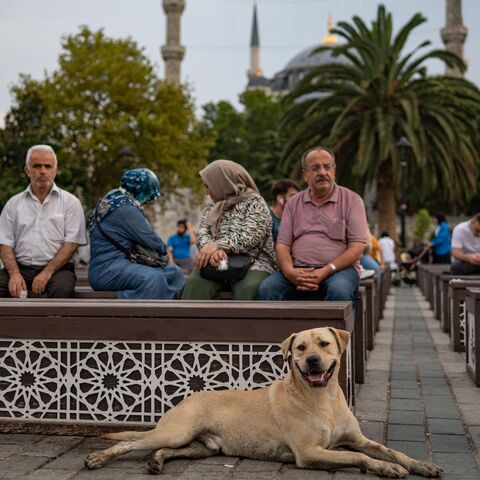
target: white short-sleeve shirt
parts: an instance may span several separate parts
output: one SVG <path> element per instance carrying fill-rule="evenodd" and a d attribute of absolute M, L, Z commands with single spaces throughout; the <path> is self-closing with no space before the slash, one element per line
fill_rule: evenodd
<path fill-rule="evenodd" d="M 469 226 L 469 221 L 465 221 L 457 225 L 454 229 L 452 235 L 452 248 L 458 248 L 462 249 L 463 253 L 480 253 L 480 237 L 476 237 L 473 233 Z"/>
<path fill-rule="evenodd" d="M 86 231 L 84 213 L 80 201 L 73 195 L 54 185 L 42 204 L 33 193 L 30 186 L 24 191 L 12 197 L 5 205 L 0 216 L 0 245 L 10 246 L 14 251 L 18 263 L 29 266 L 44 266 L 54 257 L 65 242 L 76 243 L 80 245 L 86 245 Z"/>

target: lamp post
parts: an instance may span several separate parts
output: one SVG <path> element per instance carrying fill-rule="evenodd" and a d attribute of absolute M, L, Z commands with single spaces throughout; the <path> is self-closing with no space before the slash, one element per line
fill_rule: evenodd
<path fill-rule="evenodd" d="M 119 162 L 122 169 L 123 170 L 129 169 L 133 167 L 133 161 L 135 157 L 134 153 L 133 152 L 128 146 L 122 148 L 117 152 Z"/>
<path fill-rule="evenodd" d="M 405 226 L 406 212 L 407 208 L 405 196 L 406 185 L 407 153 L 407 149 L 411 148 L 411 143 L 406 139 L 408 138 L 402 136 L 396 144 L 396 147 L 399 153 L 400 163 L 400 192 L 401 196 L 400 201 L 400 209 L 401 231 L 401 246 L 404 248 L 406 245 L 405 230 Z"/>

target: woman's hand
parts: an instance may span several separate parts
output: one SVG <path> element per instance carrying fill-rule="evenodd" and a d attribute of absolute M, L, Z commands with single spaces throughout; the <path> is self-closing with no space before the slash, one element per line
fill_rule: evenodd
<path fill-rule="evenodd" d="M 213 243 L 208 244 L 200 250 L 196 258 L 195 263 L 195 268 L 200 269 L 203 267 L 207 266 L 209 262 L 212 255 L 218 250 L 218 246 L 216 242 L 211 242 Z"/>
<path fill-rule="evenodd" d="M 210 263 L 213 267 L 217 268 L 220 263 L 220 262 L 223 258 L 227 258 L 227 254 L 224 250 L 220 249 L 219 249 L 215 252 L 214 252 L 210 258 Z"/>

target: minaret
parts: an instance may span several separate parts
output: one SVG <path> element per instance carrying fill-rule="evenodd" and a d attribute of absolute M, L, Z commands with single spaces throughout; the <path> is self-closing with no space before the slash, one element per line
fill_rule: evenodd
<path fill-rule="evenodd" d="M 467 28 L 463 25 L 462 16 L 462 4 L 461 0 L 446 0 L 446 27 L 441 30 L 441 36 L 447 50 L 458 55 L 461 59 L 465 61 L 463 55 L 463 46 L 468 32 Z M 452 68 L 446 65 L 446 75 L 463 78 L 463 74 L 456 67 Z"/>
<path fill-rule="evenodd" d="M 257 17 L 257 9 L 256 0 L 254 0 L 253 11 L 252 30 L 251 34 L 250 49 L 250 67 L 247 73 L 249 79 L 252 79 L 254 77 L 262 77 L 263 73 L 260 67 L 260 48 L 259 33 Z"/>
<path fill-rule="evenodd" d="M 180 66 L 185 53 L 185 48 L 180 45 L 180 20 L 185 7 L 185 0 L 163 0 L 163 8 L 167 17 L 166 45 L 162 46 L 161 50 L 162 56 L 165 62 L 165 81 L 175 84 L 180 84 Z"/>

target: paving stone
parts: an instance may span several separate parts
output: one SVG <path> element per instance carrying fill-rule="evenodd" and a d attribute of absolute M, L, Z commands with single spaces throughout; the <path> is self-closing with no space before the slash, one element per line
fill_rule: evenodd
<path fill-rule="evenodd" d="M 233 470 L 231 478 L 234 480 L 253 480 L 253 478 L 256 480 L 278 480 L 283 478 L 279 472 L 259 471 L 254 473 L 250 472 L 237 471 Z"/>
<path fill-rule="evenodd" d="M 314 470 L 299 469 L 293 465 L 285 465 L 282 469 L 279 475 L 282 480 L 333 480 L 337 478 L 334 474 L 326 471 Z M 256 480 L 256 477 L 251 476 L 251 480 Z"/>
<path fill-rule="evenodd" d="M 461 406 L 462 415 L 466 425 L 473 425 L 480 426 L 480 408 L 476 405 L 469 405 L 465 404 Z"/>
<path fill-rule="evenodd" d="M 427 418 L 435 418 L 454 419 L 458 419 L 460 418 L 458 410 L 454 404 L 449 402 L 445 404 L 434 402 L 436 403 L 425 403 L 425 410 Z"/>
<path fill-rule="evenodd" d="M 44 456 L 54 458 L 82 443 L 83 439 L 82 437 L 66 436 L 48 436 L 35 443 L 27 445 L 23 450 L 23 454 Z"/>
<path fill-rule="evenodd" d="M 384 436 L 385 424 L 382 422 L 360 422 L 360 427 L 363 434 L 368 438 L 375 441 L 384 444 Z"/>
<path fill-rule="evenodd" d="M 423 410 L 421 403 L 417 400 L 407 399 L 390 399 L 390 410 L 413 411 L 419 411 Z"/>
<path fill-rule="evenodd" d="M 271 471 L 280 471 L 283 464 L 279 462 L 261 461 L 252 460 L 248 459 L 245 459 L 240 461 L 240 462 L 234 471 L 252 472 Z"/>
<path fill-rule="evenodd" d="M 167 460 L 164 464 L 164 466 L 162 470 L 162 474 L 175 474 L 177 475 L 185 471 L 185 469 L 193 462 L 188 459 L 173 459 L 171 460 Z M 231 464 L 235 465 L 235 463 L 231 461 Z"/>
<path fill-rule="evenodd" d="M 413 381 L 417 381 L 417 377 L 415 372 L 392 372 L 391 376 L 391 380 L 393 384 L 396 380 Z"/>
<path fill-rule="evenodd" d="M 427 424 L 428 432 L 432 434 L 438 434 L 465 435 L 465 430 L 461 421 L 457 419 L 440 419 L 428 418 Z"/>
<path fill-rule="evenodd" d="M 443 452 L 441 453 L 433 452 L 433 462 L 440 466 L 448 474 L 460 475 L 461 474 L 471 475 L 480 473 L 478 466 L 473 456 L 469 453 L 457 453 Z"/>
<path fill-rule="evenodd" d="M 424 461 L 428 459 L 427 449 L 424 442 L 418 442 L 396 441 L 387 441 L 387 446 L 392 449 L 397 450 L 415 459 Z"/>
<path fill-rule="evenodd" d="M 392 388 L 390 395 L 391 398 L 406 399 L 419 399 L 419 393 L 418 389 L 410 389 L 396 388 Z"/>
<path fill-rule="evenodd" d="M 447 387 L 448 385 L 444 377 L 441 378 L 437 377 L 423 377 L 421 380 L 422 387 L 425 385 L 439 386 L 443 386 Z"/>
<path fill-rule="evenodd" d="M 451 395 L 451 393 L 450 389 L 447 384 L 442 386 L 436 385 L 428 385 L 422 384 L 421 387 L 422 391 L 424 395 L 433 395 L 446 396 Z"/>
<path fill-rule="evenodd" d="M 38 469 L 24 477 L 25 480 L 68 480 L 72 478 L 77 473 L 75 472 L 68 471 L 62 470 L 58 470 Z"/>
<path fill-rule="evenodd" d="M 392 388 L 405 390 L 406 389 L 412 389 L 416 390 L 418 389 L 420 385 L 416 380 L 412 381 L 397 380 L 393 383 L 392 384 Z"/>
<path fill-rule="evenodd" d="M 33 443 L 37 442 L 46 437 L 45 435 L 23 434 L 0 434 L 0 444 L 18 444 L 23 445 L 27 443 Z"/>
<path fill-rule="evenodd" d="M 22 448 L 17 445 L 5 444 L 0 444 L 0 461 L 4 460 L 5 459 L 14 454 L 19 454 L 22 450 Z"/>
<path fill-rule="evenodd" d="M 82 470 L 85 466 L 85 461 L 86 457 L 89 452 L 87 452 L 80 450 L 71 450 L 71 451 L 61 456 L 54 460 L 49 463 L 49 468 L 53 469 L 64 470 L 69 470 L 78 471 Z"/>
<path fill-rule="evenodd" d="M 466 436 L 454 435 L 431 434 L 430 439 L 432 452 L 457 452 L 461 453 L 468 452 L 470 448 L 467 440 Z"/>
<path fill-rule="evenodd" d="M 16 471 L 20 472 L 27 473 L 48 463 L 50 459 L 48 457 L 44 457 L 27 455 L 16 454 L 9 457 L 1 463 L 1 467 L 2 475 L 4 475 L 6 471 Z"/>
<path fill-rule="evenodd" d="M 393 424 L 388 426 L 387 437 L 388 441 L 408 441 L 425 442 L 425 432 L 423 426 L 411 425 L 397 425 Z"/>
<path fill-rule="evenodd" d="M 402 411 L 398 410 L 396 411 L 390 411 L 389 414 L 388 421 L 390 424 L 411 425 L 424 425 L 425 421 L 425 416 L 424 418 L 423 412 L 417 411 Z"/>
<path fill-rule="evenodd" d="M 71 480 L 123 480 L 127 478 L 130 478 L 130 474 L 123 469 L 107 469 L 101 468 L 101 469 L 89 471 L 90 470 L 85 470 L 74 474 L 71 478 Z"/>

